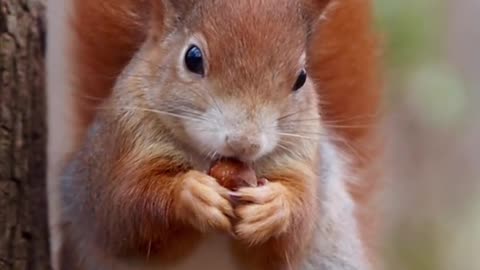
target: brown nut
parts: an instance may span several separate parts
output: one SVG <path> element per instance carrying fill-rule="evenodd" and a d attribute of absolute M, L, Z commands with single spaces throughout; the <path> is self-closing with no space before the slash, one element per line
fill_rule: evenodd
<path fill-rule="evenodd" d="M 228 189 L 233 190 L 237 189 L 241 187 L 257 187 L 257 177 L 254 170 L 248 165 L 237 160 L 231 159 L 222 159 L 213 164 L 209 172 L 210 176 L 216 178 L 220 185 Z"/>

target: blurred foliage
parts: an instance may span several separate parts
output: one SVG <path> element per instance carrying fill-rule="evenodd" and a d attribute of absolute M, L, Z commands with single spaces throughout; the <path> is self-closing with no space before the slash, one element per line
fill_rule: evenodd
<path fill-rule="evenodd" d="M 435 167 L 422 167 L 422 163 L 438 159 L 433 150 L 429 150 L 420 143 L 416 144 L 412 140 L 442 142 L 446 144 L 453 144 L 452 139 L 456 139 L 457 145 L 466 133 L 466 128 L 473 125 L 465 119 L 470 108 L 474 108 L 475 101 L 471 97 L 474 89 L 469 89 L 458 71 L 447 59 L 447 50 L 449 18 L 447 3 L 455 4 L 455 0 L 375 0 L 376 23 L 383 36 L 387 82 L 387 102 L 390 106 L 390 119 L 398 119 L 396 114 L 400 114 L 403 121 L 407 121 L 409 125 L 390 125 L 399 136 L 397 140 L 407 141 L 404 145 L 417 146 L 415 167 L 399 167 L 412 170 L 410 175 L 420 178 L 410 182 L 410 192 L 415 189 L 433 193 L 433 186 L 421 187 L 422 184 L 438 185 L 439 181 L 422 179 L 420 171 L 426 168 L 437 170 Z M 478 198 L 468 203 L 463 202 L 466 214 L 460 215 L 462 200 L 452 196 L 449 200 L 455 210 L 445 210 L 438 204 L 438 213 L 424 213 L 420 204 L 417 209 L 407 208 L 395 214 L 398 221 L 389 228 L 386 237 L 386 270 L 393 270 L 474 270 L 480 269 L 480 259 L 476 257 L 474 249 L 480 247 L 480 211 Z M 437 169 L 444 172 L 451 170 L 460 178 L 449 182 L 455 185 L 467 185 L 462 172 L 462 168 L 445 167 Z M 418 128 L 410 130 L 395 129 L 396 126 L 411 127 L 411 122 Z M 407 164 L 400 156 L 392 159 Z M 421 151 L 432 151 L 428 154 Z M 394 179 L 402 176 L 394 175 Z"/>
<path fill-rule="evenodd" d="M 444 11 L 442 7 L 443 0 L 404 0 L 400 1 L 392 0 L 375 0 L 375 10 L 377 17 L 377 22 L 380 28 L 385 35 L 387 44 L 387 58 L 392 66 L 406 69 L 425 62 L 437 57 L 440 52 L 437 45 L 441 30 L 441 16 Z"/>
<path fill-rule="evenodd" d="M 446 0 L 404 0 L 400 1 L 392 0 L 375 0 L 376 22 L 384 38 L 386 67 L 389 79 L 387 96 L 393 101 L 397 101 L 397 98 L 407 98 L 414 109 L 418 110 L 419 118 L 424 124 L 438 128 L 448 128 L 455 124 L 461 123 L 466 112 L 467 102 L 465 86 L 455 69 L 451 67 L 445 58 L 445 54 L 446 34 L 447 22 L 446 17 Z"/>
<path fill-rule="evenodd" d="M 443 240 L 438 237 L 439 232 L 436 230 L 440 229 L 434 224 L 416 224 L 416 226 L 411 226 L 405 225 L 398 231 L 393 233 L 392 239 L 389 241 L 393 241 L 393 247 L 387 251 L 388 270 L 439 270 L 440 257 L 442 256 L 441 248 L 443 245 L 439 241 Z"/>
<path fill-rule="evenodd" d="M 414 69 L 416 72 L 410 75 L 410 83 L 409 87 L 411 96 L 411 101 L 419 111 L 419 116 L 424 124 L 429 124 L 436 129 L 441 127 L 448 128 L 461 124 L 465 114 L 467 105 L 465 89 L 463 83 L 459 78 L 454 69 L 444 64 L 428 64 L 424 65 L 420 65 Z"/>

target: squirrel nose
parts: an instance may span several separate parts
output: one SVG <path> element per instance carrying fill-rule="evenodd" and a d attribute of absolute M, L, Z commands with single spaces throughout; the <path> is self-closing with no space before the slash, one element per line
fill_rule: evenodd
<path fill-rule="evenodd" d="M 243 158 L 253 157 L 259 153 L 261 149 L 261 145 L 258 139 L 253 138 L 249 136 L 242 135 L 240 136 L 226 136 L 226 144 L 231 151 L 238 157 Z"/>

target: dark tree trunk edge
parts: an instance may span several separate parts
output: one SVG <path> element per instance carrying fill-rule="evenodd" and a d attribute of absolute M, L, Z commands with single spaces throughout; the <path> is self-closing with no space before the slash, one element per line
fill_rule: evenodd
<path fill-rule="evenodd" d="M 0 0 L 0 270 L 39 270 L 50 269 L 46 190 L 46 133 L 45 74 L 44 67 L 45 45 L 44 4 L 42 0 Z"/>

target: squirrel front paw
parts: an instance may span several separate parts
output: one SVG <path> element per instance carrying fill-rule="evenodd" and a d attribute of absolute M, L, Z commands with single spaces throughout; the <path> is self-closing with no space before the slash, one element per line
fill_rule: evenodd
<path fill-rule="evenodd" d="M 238 221 L 234 229 L 235 234 L 240 241 L 243 241 L 250 245 L 255 245 L 264 243 L 273 237 L 279 236 L 287 231 L 291 223 L 292 215 L 289 190 L 285 186 L 280 183 L 270 182 L 266 182 L 266 184 L 260 187 L 254 187 L 242 188 L 237 192 L 232 195 L 233 199 L 241 204 L 236 207 L 235 211 Z"/>
<path fill-rule="evenodd" d="M 234 217 L 234 211 L 229 201 L 229 191 L 223 187 L 219 185 L 216 179 L 206 174 L 193 170 L 188 172 L 182 177 L 180 187 L 178 193 L 178 199 L 176 205 L 176 214 L 178 218 L 188 223 L 197 229 L 203 232 L 214 229 L 230 232 L 232 227 L 229 217 Z"/>

